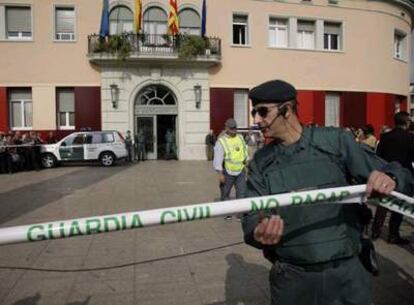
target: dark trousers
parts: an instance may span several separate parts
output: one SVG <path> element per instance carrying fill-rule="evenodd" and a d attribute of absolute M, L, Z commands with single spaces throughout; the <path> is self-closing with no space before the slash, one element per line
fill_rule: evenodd
<path fill-rule="evenodd" d="M 214 156 L 214 147 L 211 145 L 206 145 L 206 150 L 207 160 L 209 161 L 213 160 Z"/>
<path fill-rule="evenodd" d="M 386 215 L 388 211 L 385 207 L 378 206 L 377 207 L 372 227 L 372 231 L 374 235 L 375 234 L 379 235 L 381 232 L 385 221 Z M 399 232 L 401 224 L 403 219 L 403 215 L 395 212 L 391 211 L 391 216 L 389 222 L 389 237 L 398 237 L 400 236 Z"/>
<path fill-rule="evenodd" d="M 132 150 L 132 145 L 126 145 L 126 149 L 128 154 L 127 160 L 128 162 L 132 162 L 133 161 Z"/>
<path fill-rule="evenodd" d="M 221 196 L 221 200 L 229 200 L 230 193 L 233 186 L 235 186 L 236 194 L 236 198 L 243 198 L 245 197 L 246 189 L 246 175 L 244 169 L 239 175 L 235 176 L 230 175 L 225 171 L 224 170 L 225 182 L 221 185 L 220 186 Z"/>
<path fill-rule="evenodd" d="M 322 271 L 316 272 L 307 272 L 299 267 L 282 263 L 273 265 L 269 275 L 272 305 L 371 305 L 371 277 L 361 264 L 357 256 L 348 260 L 344 260 L 339 266 Z"/>
<path fill-rule="evenodd" d="M 136 149 L 135 156 L 136 160 L 140 161 L 144 161 L 146 159 L 145 152 L 145 144 L 139 143 L 138 143 L 135 148 Z"/>

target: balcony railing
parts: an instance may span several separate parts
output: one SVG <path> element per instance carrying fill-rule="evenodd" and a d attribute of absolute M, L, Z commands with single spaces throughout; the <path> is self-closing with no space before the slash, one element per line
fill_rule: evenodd
<path fill-rule="evenodd" d="M 88 36 L 88 55 L 107 54 L 115 54 L 122 57 L 137 56 L 142 55 L 169 56 L 174 55 L 180 58 L 188 58 L 200 56 L 221 56 L 221 40 L 218 38 L 203 38 L 193 35 L 179 35 L 175 36 L 165 35 L 143 34 L 126 34 L 114 35 L 103 38 L 96 34 Z"/>

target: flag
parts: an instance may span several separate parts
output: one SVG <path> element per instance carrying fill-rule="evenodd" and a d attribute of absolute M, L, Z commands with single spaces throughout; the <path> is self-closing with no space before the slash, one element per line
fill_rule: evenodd
<path fill-rule="evenodd" d="M 203 0 L 202 8 L 202 12 L 201 27 L 201 36 L 204 37 L 205 37 L 206 33 L 206 15 L 207 13 L 206 0 Z"/>
<path fill-rule="evenodd" d="M 101 20 L 100 31 L 99 35 L 103 38 L 109 35 L 109 5 L 108 0 L 103 0 L 103 6 Z"/>
<path fill-rule="evenodd" d="M 168 33 L 171 35 L 177 35 L 179 32 L 179 20 L 177 6 L 177 1 L 175 0 L 169 0 L 170 8 L 170 10 L 168 22 Z"/>
<path fill-rule="evenodd" d="M 134 31 L 135 33 L 139 33 L 141 29 L 142 21 L 142 0 L 135 0 L 135 5 L 134 24 Z"/>

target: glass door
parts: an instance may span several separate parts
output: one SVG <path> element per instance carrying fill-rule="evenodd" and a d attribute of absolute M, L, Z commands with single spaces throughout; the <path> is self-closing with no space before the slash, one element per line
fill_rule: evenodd
<path fill-rule="evenodd" d="M 156 136 L 157 124 L 156 115 L 151 116 L 136 116 L 136 127 L 135 134 L 137 134 L 139 130 L 143 130 L 145 138 L 146 156 L 147 159 L 157 159 L 157 134 Z"/>

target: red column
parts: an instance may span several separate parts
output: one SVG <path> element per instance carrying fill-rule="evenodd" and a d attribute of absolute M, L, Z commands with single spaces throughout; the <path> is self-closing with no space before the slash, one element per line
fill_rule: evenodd
<path fill-rule="evenodd" d="M 313 123 L 317 124 L 324 127 L 325 121 L 325 92 L 319 91 L 299 90 L 297 98 L 299 104 L 298 109 L 299 117 L 301 122 L 306 125 Z"/>
<path fill-rule="evenodd" d="M 0 87 L 0 131 L 8 131 L 9 127 L 9 110 L 7 98 L 7 88 L 5 87 Z"/>
<path fill-rule="evenodd" d="M 315 123 L 320 126 L 325 126 L 325 92 L 323 91 L 314 91 L 314 123 Z"/>
<path fill-rule="evenodd" d="M 214 132 L 217 136 L 224 128 L 224 126 L 226 119 L 234 117 L 234 88 L 210 88 L 210 127 Z"/>
<path fill-rule="evenodd" d="M 342 126 L 347 127 L 354 127 L 358 128 L 366 124 L 366 93 L 362 92 L 343 92 L 341 99 L 341 112 Z"/>
<path fill-rule="evenodd" d="M 381 129 L 384 124 L 388 121 L 387 118 L 392 117 L 393 113 L 389 111 L 389 104 L 390 100 L 388 94 L 380 93 L 367 93 L 367 99 L 366 103 L 367 107 L 366 116 L 366 123 L 373 125 L 375 131 L 375 135 L 378 136 Z"/>
<path fill-rule="evenodd" d="M 100 87 L 75 87 L 75 126 L 77 130 L 87 127 L 91 128 L 93 130 L 101 130 L 101 100 Z"/>

